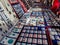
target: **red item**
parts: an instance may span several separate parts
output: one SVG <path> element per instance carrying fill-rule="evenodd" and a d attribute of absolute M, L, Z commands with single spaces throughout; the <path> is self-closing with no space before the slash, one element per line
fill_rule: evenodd
<path fill-rule="evenodd" d="M 54 0 L 53 6 L 51 8 L 52 11 L 56 13 L 56 10 L 59 9 L 60 2 L 58 1 L 60 0 Z"/>
<path fill-rule="evenodd" d="M 19 1 L 20 3 L 25 12 L 27 12 L 27 8 L 26 8 L 24 3 L 20 0 Z"/>
<path fill-rule="evenodd" d="M 10 4 L 13 4 L 18 3 L 18 0 L 9 0 Z"/>

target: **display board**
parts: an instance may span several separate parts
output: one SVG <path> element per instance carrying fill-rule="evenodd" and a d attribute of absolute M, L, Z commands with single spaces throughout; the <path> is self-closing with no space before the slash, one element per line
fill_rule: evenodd
<path fill-rule="evenodd" d="M 3 44 L 3 45 L 55 45 L 56 44 L 56 45 L 60 45 L 60 29 L 59 28 L 54 28 L 52 26 L 58 26 L 59 24 L 56 22 L 55 21 L 57 21 L 54 19 L 54 16 L 51 16 L 51 14 L 53 15 L 52 13 L 50 13 L 51 11 L 47 9 L 42 9 L 41 11 L 33 11 L 31 13 L 27 13 L 25 14 L 20 18 L 19 22 L 14 27 L 13 29 L 11 29 L 11 32 L 8 35 L 4 36 L 0 42 L 1 44 Z M 52 19 L 54 19 L 54 21 L 55 23 L 52 22 Z M 39 24 L 33 22 L 39 22 Z M 57 23 L 56 25 L 53 24 Z M 41 21 L 40 23 L 39 21 Z M 28 24 L 27 22 L 29 22 Z M 41 22 L 43 22 L 42 24 Z M 28 20 L 28 19 L 30 19 Z M 44 20 L 42 21 L 42 20 Z M 33 19 L 32 18 L 33 18 Z M 27 20 L 28 20 L 28 21 Z M 30 20 L 30 21 L 29 21 Z M 32 21 L 31 21 L 32 20 Z M 43 25 L 43 26 L 42 26 Z"/>

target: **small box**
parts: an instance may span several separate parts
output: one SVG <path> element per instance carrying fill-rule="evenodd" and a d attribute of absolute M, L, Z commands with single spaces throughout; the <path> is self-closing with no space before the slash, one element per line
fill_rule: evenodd
<path fill-rule="evenodd" d="M 33 33 L 33 30 L 30 30 L 30 33 Z"/>
<path fill-rule="evenodd" d="M 55 40 L 54 36 L 50 35 L 51 39 L 54 40 Z"/>
<path fill-rule="evenodd" d="M 37 43 L 37 39 L 33 39 L 33 43 Z"/>
<path fill-rule="evenodd" d="M 43 40 L 43 45 L 48 45 L 48 44 L 47 40 Z"/>
<path fill-rule="evenodd" d="M 46 35 L 43 35 L 43 39 L 47 39 Z"/>
<path fill-rule="evenodd" d="M 59 35 L 57 34 L 59 33 L 55 32 L 54 31 L 55 35 Z"/>
<path fill-rule="evenodd" d="M 37 38 L 37 34 L 33 34 L 33 37 L 36 38 Z"/>
<path fill-rule="evenodd" d="M 38 34 L 41 34 L 42 32 L 43 31 L 38 31 Z"/>
<path fill-rule="evenodd" d="M 34 33 L 39 33 L 36 31 L 34 31 Z"/>
<path fill-rule="evenodd" d="M 28 35 L 30 34 L 26 33 L 25 32 L 24 37 L 28 37 Z"/>
<path fill-rule="evenodd" d="M 19 37 L 18 41 L 22 42 L 23 38 L 24 37 Z"/>
<path fill-rule="evenodd" d="M 22 42 L 23 40 L 23 42 L 27 42 L 27 38 L 23 38 Z"/>
<path fill-rule="evenodd" d="M 23 34 L 22 32 L 20 36 L 24 36 L 24 32 Z"/>
<path fill-rule="evenodd" d="M 28 38 L 28 43 L 32 43 L 32 38 Z"/>
<path fill-rule="evenodd" d="M 42 44 L 42 39 L 38 39 L 38 44 Z"/>
<path fill-rule="evenodd" d="M 32 29 L 34 29 L 34 27 L 29 28 Z"/>
<path fill-rule="evenodd" d="M 46 32 L 44 31 L 42 31 L 42 34 L 46 34 Z"/>
<path fill-rule="evenodd" d="M 25 30 L 21 31 L 24 33 L 27 31 Z"/>
<path fill-rule="evenodd" d="M 33 34 L 29 34 L 29 37 L 33 37 Z"/>
<path fill-rule="evenodd" d="M 38 34 L 38 38 L 42 38 L 42 35 Z"/>
<path fill-rule="evenodd" d="M 59 36 L 55 36 L 55 39 L 60 40 Z"/>
<path fill-rule="evenodd" d="M 27 33 L 29 33 L 29 30 L 26 30 Z"/>

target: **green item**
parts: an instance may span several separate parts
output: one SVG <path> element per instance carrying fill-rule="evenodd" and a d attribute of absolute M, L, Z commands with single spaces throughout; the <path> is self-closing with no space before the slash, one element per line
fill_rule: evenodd
<path fill-rule="evenodd" d="M 11 40 L 10 38 L 8 41 L 9 44 L 12 44 L 13 42 L 12 38 Z"/>

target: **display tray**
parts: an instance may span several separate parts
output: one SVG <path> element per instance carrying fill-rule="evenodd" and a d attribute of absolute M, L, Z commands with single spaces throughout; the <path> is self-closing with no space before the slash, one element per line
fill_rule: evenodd
<path fill-rule="evenodd" d="M 35 44 L 33 45 L 48 45 L 48 41 L 45 30 L 45 27 L 32 26 L 24 26 L 19 36 L 17 42 L 16 40 L 16 45 L 19 44 L 17 45 L 21 44 L 22 45 L 22 44 L 26 45 L 30 44 L 31 45 Z"/>
<path fill-rule="evenodd" d="M 52 41 L 53 45 L 60 45 L 60 29 L 58 28 L 48 28 L 50 35 L 50 37 Z"/>
<path fill-rule="evenodd" d="M 19 3 L 13 5 L 12 6 L 17 14 L 19 15 L 17 16 L 20 16 L 24 14 L 24 11 L 22 7 Z"/>

